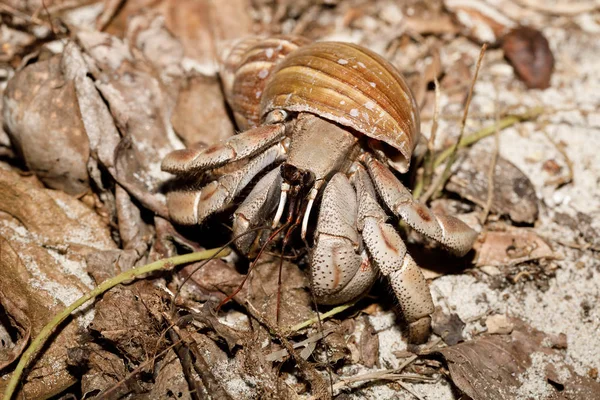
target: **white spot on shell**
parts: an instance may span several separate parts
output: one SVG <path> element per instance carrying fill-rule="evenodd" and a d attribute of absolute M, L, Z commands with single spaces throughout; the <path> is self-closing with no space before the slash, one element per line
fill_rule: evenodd
<path fill-rule="evenodd" d="M 350 114 L 351 116 L 356 117 L 360 114 L 359 113 L 357 109 L 351 109 Z"/>
<path fill-rule="evenodd" d="M 363 68 L 366 68 L 365 64 L 359 61 L 360 62 L 357 62 L 358 65 Z"/>
<path fill-rule="evenodd" d="M 342 102 L 341 100 L 339 104 L 344 105 L 346 103 L 343 99 Z"/>
<path fill-rule="evenodd" d="M 369 110 L 373 110 L 374 106 L 375 108 L 375 103 L 372 101 L 367 101 L 369 102 L 365 103 L 365 107 Z"/>
<path fill-rule="evenodd" d="M 271 58 L 272 57 L 274 52 L 272 48 L 267 48 L 269 49 L 266 49 L 265 53 L 267 57 L 267 58 Z"/>
<path fill-rule="evenodd" d="M 255 94 L 255 95 L 257 99 L 260 98 L 260 97 L 262 93 L 262 91 L 257 91 Z"/>
<path fill-rule="evenodd" d="M 338 59 L 337 63 L 341 65 L 345 65 L 348 64 L 348 61 L 344 59 Z"/>
<path fill-rule="evenodd" d="M 267 71 L 269 70 L 263 69 L 258 73 L 258 77 L 261 79 L 263 79 L 267 77 L 269 72 Z"/>
<path fill-rule="evenodd" d="M 374 82 L 369 82 L 370 86 L 374 88 L 376 87 L 376 83 Z"/>

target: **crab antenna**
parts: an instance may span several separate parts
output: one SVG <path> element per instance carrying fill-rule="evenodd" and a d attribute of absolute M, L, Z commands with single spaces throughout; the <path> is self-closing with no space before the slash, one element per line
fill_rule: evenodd
<path fill-rule="evenodd" d="M 310 191 L 308 198 L 308 203 L 303 217 L 301 229 L 301 238 L 304 240 L 306 236 L 307 228 L 311 210 L 315 199 L 318 193 L 318 189 L 317 187 L 313 187 Z"/>
<path fill-rule="evenodd" d="M 264 243 L 255 259 L 252 262 L 249 267 L 246 275 L 238 287 L 228 296 L 223 300 L 220 303 L 216 308 L 217 313 L 220 309 L 220 308 L 231 300 L 240 292 L 263 253 L 267 246 L 274 240 L 277 235 L 290 225 L 290 221 L 288 221 L 270 235 L 266 242 Z"/>
<path fill-rule="evenodd" d="M 284 208 L 287 200 L 287 194 L 290 188 L 290 186 L 287 182 L 283 182 L 281 188 L 281 194 L 279 203 L 277 211 L 273 221 L 272 228 L 274 229 L 278 225 L 282 215 L 283 215 Z"/>

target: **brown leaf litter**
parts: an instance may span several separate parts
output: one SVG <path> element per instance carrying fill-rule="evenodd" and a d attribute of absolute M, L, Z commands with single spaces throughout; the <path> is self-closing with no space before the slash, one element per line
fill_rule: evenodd
<path fill-rule="evenodd" d="M 600 384 L 589 377 L 578 375 L 570 365 L 566 363 L 564 354 L 556 348 L 551 338 L 542 332 L 529 327 L 519 320 L 512 320 L 514 328 L 510 334 L 495 335 L 487 334 L 481 335 L 469 341 L 435 351 L 442 356 L 448 365 L 452 379 L 459 389 L 474 400 L 517 399 L 543 398 L 548 399 L 595 399 L 600 391 Z"/>

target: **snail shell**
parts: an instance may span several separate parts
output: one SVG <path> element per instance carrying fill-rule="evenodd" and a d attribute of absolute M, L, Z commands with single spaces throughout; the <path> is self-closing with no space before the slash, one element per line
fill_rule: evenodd
<path fill-rule="evenodd" d="M 266 83 L 276 65 L 288 55 L 299 47 L 311 42 L 307 39 L 299 36 L 281 35 L 267 38 L 252 37 L 243 39 L 233 44 L 227 53 L 222 56 L 221 69 L 220 73 L 226 98 L 233 112 L 238 128 L 245 130 L 259 125 L 261 117 L 260 108 L 260 103 Z"/>
<path fill-rule="evenodd" d="M 281 109 L 293 112 L 308 112 L 350 128 L 375 140 L 371 141 L 373 150 L 386 153 L 388 163 L 400 172 L 407 172 L 411 156 L 419 137 L 419 110 L 413 95 L 404 78 L 390 63 L 376 53 L 355 44 L 335 42 L 316 42 L 298 48 L 278 63 L 266 85 L 260 87 L 261 93 L 260 114 L 262 118 L 275 109 Z M 392 147 L 382 146 L 381 142 Z"/>

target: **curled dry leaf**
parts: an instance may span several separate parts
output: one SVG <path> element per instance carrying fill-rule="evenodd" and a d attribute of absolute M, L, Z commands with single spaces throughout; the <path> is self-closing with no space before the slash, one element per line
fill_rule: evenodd
<path fill-rule="evenodd" d="M 74 195 L 83 194 L 89 187 L 87 165 L 90 154 L 89 143 L 78 104 L 76 89 L 73 80 L 66 76 L 65 65 L 59 55 L 48 60 L 29 65 L 17 73 L 9 82 L 4 94 L 3 104 L 4 121 L 13 146 L 23 159 L 27 167 L 37 175 L 48 186 L 54 189 L 59 189 Z"/>
<path fill-rule="evenodd" d="M 476 251 L 475 261 L 475 265 L 479 267 L 486 266 L 494 266 L 498 267 L 514 265 L 533 260 L 549 258 L 547 259 L 557 258 L 557 254 L 553 250 L 549 244 L 532 230 L 524 228 L 514 228 L 510 227 L 505 231 L 489 231 L 484 233 L 474 247 Z"/>
<path fill-rule="evenodd" d="M 146 360 L 149 355 L 161 351 L 156 347 L 161 345 L 160 336 L 160 324 L 162 320 L 161 313 L 167 309 L 166 305 L 159 290 L 149 282 L 141 281 L 125 286 L 117 286 L 105 294 L 95 307 L 96 313 L 90 326 L 91 330 L 98 332 L 102 338 L 108 341 L 128 359 L 138 363 Z"/>
<path fill-rule="evenodd" d="M 175 398 L 183 400 L 192 400 L 192 396 L 190 392 L 188 384 L 185 378 L 181 364 L 173 350 L 169 350 L 165 357 L 157 363 L 158 369 L 155 380 L 155 383 L 148 395 L 148 398 L 157 399 L 166 399 Z"/>
<path fill-rule="evenodd" d="M 163 157 L 173 149 L 183 147 L 172 131 L 169 121 L 169 116 L 173 106 L 173 100 L 164 89 L 160 80 L 155 76 L 151 67 L 142 59 L 135 57 L 136 52 L 132 52 L 117 38 L 99 32 L 80 32 L 77 38 L 88 55 L 93 59 L 97 67 L 95 84 L 108 104 L 115 123 L 124 136 L 115 150 L 115 160 L 116 180 L 122 186 L 144 206 L 162 216 L 167 216 L 163 195 L 159 193 L 160 187 L 171 176 L 161 171 L 160 164 Z"/>
<path fill-rule="evenodd" d="M 465 324 L 456 313 L 452 313 L 449 315 L 444 313 L 440 307 L 436 307 L 435 311 L 432 315 L 432 331 L 443 339 L 446 344 L 452 346 L 464 340 L 463 335 L 463 331 Z"/>
<path fill-rule="evenodd" d="M 367 317 L 363 317 L 364 328 L 361 333 L 359 345 L 360 353 L 360 363 L 369 368 L 372 368 L 379 361 L 379 337 L 373 326 Z"/>
<path fill-rule="evenodd" d="M 503 215 L 508 215 L 513 222 L 534 224 L 538 215 L 538 203 L 534 186 L 524 173 L 507 160 L 499 156 L 496 163 L 493 179 L 493 198 L 491 206 L 491 212 Z M 484 208 L 488 200 L 488 178 L 491 154 L 481 146 L 473 146 L 459 163 L 458 170 L 451 177 L 445 189 L 456 193 Z"/>
<path fill-rule="evenodd" d="M 542 332 L 529 327 L 519 320 L 513 320 L 514 329 L 510 335 L 481 335 L 472 340 L 434 351 L 443 357 L 448 365 L 453 383 L 463 392 L 474 400 L 517 399 L 531 398 L 560 399 L 594 399 L 600 391 L 600 384 L 592 379 L 576 374 L 573 368 L 566 363 L 564 353 L 547 346 L 548 336 Z"/>
<path fill-rule="evenodd" d="M 31 336 L 36 336 L 52 316 L 91 289 L 94 285 L 86 272 L 85 257 L 99 250 L 107 250 L 116 248 L 110 237 L 110 232 L 100 217 L 79 201 L 62 192 L 41 188 L 33 181 L 23 179 L 16 173 L 0 169 L 0 300 L 11 326 L 3 325 L 3 329 L 13 334 L 16 340 L 12 348 L 2 352 L 4 360 L 8 361 L 5 354 L 12 352 L 10 357 L 18 356 L 27 340 L 27 329 L 31 330 Z M 43 398 L 63 390 L 75 382 L 66 365 L 67 348 L 76 342 L 81 327 L 87 326 L 92 315 L 88 307 L 74 315 L 74 320 L 63 327 L 31 366 L 31 370 L 21 391 L 27 398 Z M 6 382 L 0 379 L 0 391 Z"/>
<path fill-rule="evenodd" d="M 196 75 L 185 79 L 183 86 L 178 96 L 171 120 L 174 129 L 187 146 L 198 143 L 209 146 L 232 135 L 234 131 L 233 125 L 227 113 L 225 102 L 219 81 L 216 77 L 209 77 L 201 75 Z"/>
<path fill-rule="evenodd" d="M 529 27 L 522 26 L 514 29 L 504 36 L 502 40 L 502 46 L 505 56 L 514 68 L 517 75 L 525 84 L 529 89 L 545 89 L 549 87 L 554 66 L 554 57 L 547 40 L 543 34 L 539 30 Z"/>
<path fill-rule="evenodd" d="M 68 351 L 68 362 L 70 366 L 81 371 L 86 371 L 81 378 L 81 390 L 83 395 L 92 395 L 112 388 L 124 379 L 128 375 L 128 370 L 123 359 L 116 354 L 106 350 L 98 344 L 93 342 L 89 342 L 77 347 L 71 347 Z M 132 390 L 131 386 L 136 386 L 135 380 L 127 382 L 114 392 L 122 396 Z"/>
<path fill-rule="evenodd" d="M 252 273 L 248 282 L 249 295 L 248 299 L 271 323 L 275 323 L 277 312 L 277 294 L 279 288 L 280 294 L 279 326 L 292 326 L 308 319 L 314 317 L 307 275 L 294 264 L 284 261 L 281 272 L 281 286 L 279 282 L 279 259 L 275 257 L 258 263 Z"/>

